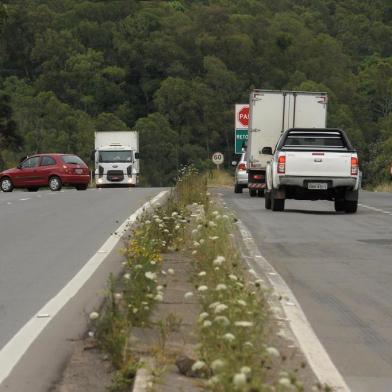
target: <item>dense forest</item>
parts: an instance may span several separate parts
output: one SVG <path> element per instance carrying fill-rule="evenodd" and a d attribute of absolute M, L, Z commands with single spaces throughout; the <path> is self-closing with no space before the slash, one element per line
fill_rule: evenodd
<path fill-rule="evenodd" d="M 88 161 L 93 145 L 93 130 L 140 130 L 142 169 L 145 183 L 156 185 L 170 184 L 181 165 L 192 163 L 201 168 L 207 168 L 213 150 L 222 150 L 230 162 L 233 151 L 234 104 L 248 101 L 249 91 L 254 88 L 325 91 L 329 93 L 328 125 L 345 128 L 360 153 L 365 176 L 374 182 L 387 177 L 387 168 L 392 160 L 392 2 L 380 0 L 216 0 L 141 1 L 130 0 L 0 0 L 0 168 L 15 163 L 20 156 L 43 151 L 75 152 Z"/>

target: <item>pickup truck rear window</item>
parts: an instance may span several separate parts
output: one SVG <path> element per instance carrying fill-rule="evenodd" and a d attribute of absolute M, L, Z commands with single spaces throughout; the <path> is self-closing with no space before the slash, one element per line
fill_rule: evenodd
<path fill-rule="evenodd" d="M 330 149 L 328 148 L 337 149 L 346 149 L 345 141 L 342 135 L 338 132 L 316 132 L 312 133 L 294 132 L 290 132 L 287 136 L 284 143 L 284 147 L 302 148 L 317 148 Z"/>

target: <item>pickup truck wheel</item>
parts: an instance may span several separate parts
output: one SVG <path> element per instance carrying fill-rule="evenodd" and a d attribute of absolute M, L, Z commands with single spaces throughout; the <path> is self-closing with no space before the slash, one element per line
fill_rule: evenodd
<path fill-rule="evenodd" d="M 271 199 L 271 207 L 273 211 L 283 211 L 285 206 L 285 199 L 277 199 L 272 196 Z"/>
<path fill-rule="evenodd" d="M 257 192 L 257 196 L 260 197 L 264 197 L 264 189 L 259 189 Z"/>
<path fill-rule="evenodd" d="M 235 184 L 234 188 L 234 192 L 237 193 L 242 193 L 243 189 L 241 185 L 239 184 Z"/>
<path fill-rule="evenodd" d="M 266 190 L 264 197 L 265 195 L 265 208 L 267 209 L 271 209 L 271 193 L 267 191 Z"/>
<path fill-rule="evenodd" d="M 358 201 L 345 201 L 344 204 L 344 209 L 346 213 L 357 213 Z"/>
<path fill-rule="evenodd" d="M 335 200 L 334 204 L 335 210 L 336 212 L 340 212 L 345 211 L 345 202 L 341 200 Z"/>
<path fill-rule="evenodd" d="M 257 193 L 256 189 L 249 189 L 249 193 L 250 197 L 256 197 Z"/>

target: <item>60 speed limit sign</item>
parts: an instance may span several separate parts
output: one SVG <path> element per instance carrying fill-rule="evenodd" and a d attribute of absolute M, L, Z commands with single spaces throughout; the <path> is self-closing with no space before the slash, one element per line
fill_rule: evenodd
<path fill-rule="evenodd" d="M 224 162 L 224 156 L 223 154 L 219 152 L 215 152 L 212 156 L 212 162 L 217 165 L 219 166 L 220 165 Z"/>

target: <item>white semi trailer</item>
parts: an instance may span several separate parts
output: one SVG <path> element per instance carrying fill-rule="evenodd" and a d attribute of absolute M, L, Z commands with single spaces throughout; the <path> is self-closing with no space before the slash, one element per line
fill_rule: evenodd
<path fill-rule="evenodd" d="M 95 132 L 95 149 L 94 153 L 95 169 L 95 182 L 97 188 L 113 185 L 132 186 L 138 185 L 139 179 L 139 139 L 138 132 L 132 131 L 104 131 L 100 132 Z"/>
<path fill-rule="evenodd" d="M 266 171 L 267 163 L 270 161 L 277 142 L 282 133 L 291 128 L 325 128 L 327 116 L 327 104 L 328 100 L 327 93 L 323 92 L 276 91 L 268 90 L 253 90 L 250 95 L 249 116 L 249 131 L 247 151 L 248 188 L 251 197 L 257 196 L 263 196 L 265 187 Z"/>

